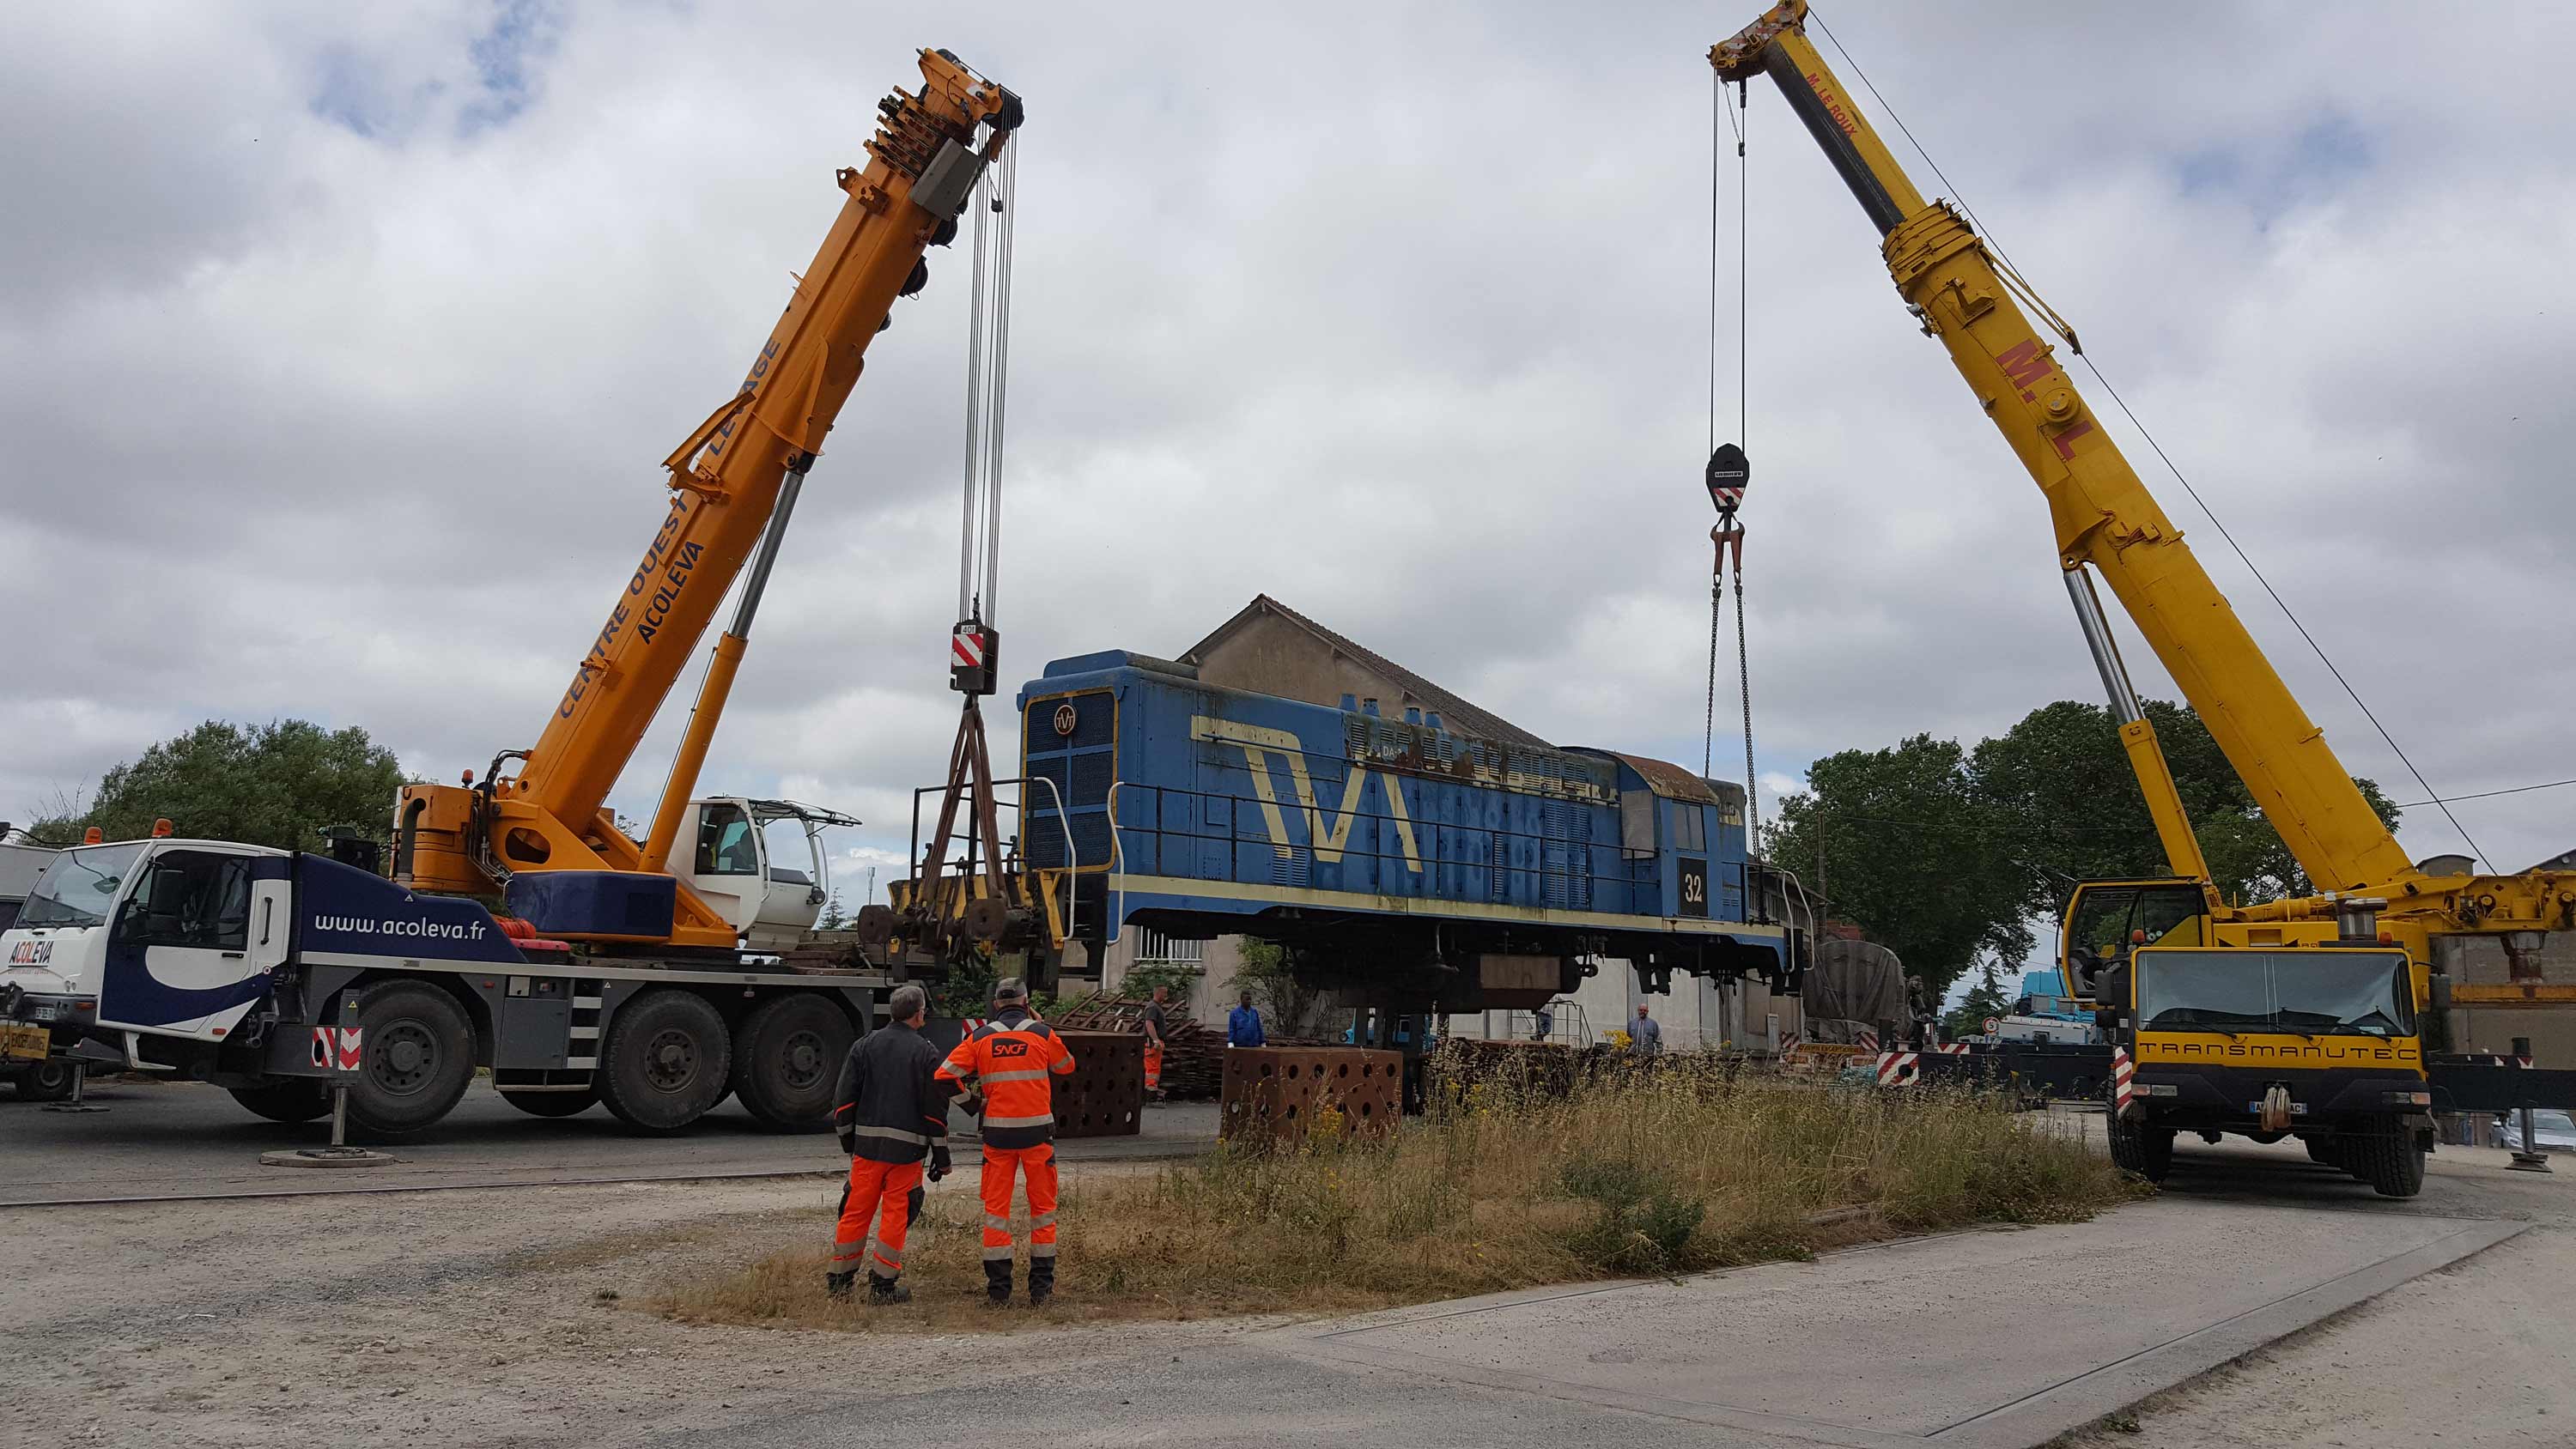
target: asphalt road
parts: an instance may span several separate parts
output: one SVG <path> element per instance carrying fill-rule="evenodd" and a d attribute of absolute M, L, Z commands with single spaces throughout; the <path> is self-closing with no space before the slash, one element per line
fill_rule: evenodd
<path fill-rule="evenodd" d="M 85 1201 L 468 1187 L 538 1186 L 674 1178 L 840 1173 L 847 1163 L 827 1134 L 780 1134 L 763 1128 L 730 1100 L 683 1133 L 667 1137 L 638 1136 L 599 1107 L 565 1119 L 537 1119 L 505 1103 L 479 1078 L 450 1117 L 420 1138 L 382 1146 L 394 1162 L 352 1170 L 261 1166 L 261 1153 L 327 1143 L 328 1123 L 283 1125 L 253 1116 L 220 1090 L 195 1083 L 120 1080 L 92 1085 L 86 1099 L 107 1112 L 54 1113 L 0 1091 L 0 1207 Z M 1138 1137 L 1071 1140 L 1062 1149 L 1067 1160 L 1168 1155 L 1200 1151 L 1213 1142 L 1218 1121 L 1212 1103 L 1149 1108 Z M 961 1161 L 975 1160 L 965 1141 L 959 1142 Z"/>

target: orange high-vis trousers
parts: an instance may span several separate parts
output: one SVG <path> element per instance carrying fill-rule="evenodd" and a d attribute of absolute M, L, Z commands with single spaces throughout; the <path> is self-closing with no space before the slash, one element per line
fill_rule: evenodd
<path fill-rule="evenodd" d="M 1052 1143 L 1023 1149 L 983 1148 L 980 1184 L 984 1208 L 983 1255 L 984 1261 L 1009 1263 L 1014 1257 L 1010 1220 L 1014 1175 L 1024 1174 L 1031 1221 L 1030 1254 L 1033 1262 L 1055 1258 L 1057 1237 L 1058 1175 Z"/>
<path fill-rule="evenodd" d="M 1143 1068 L 1145 1088 L 1149 1092 L 1159 1091 L 1164 1052 L 1163 1046 L 1149 1041 L 1143 1051 Z"/>
<path fill-rule="evenodd" d="M 921 1163 L 889 1164 L 858 1157 L 852 1160 L 850 1176 L 846 1185 L 829 1271 L 836 1274 L 854 1273 L 864 1264 L 872 1276 L 893 1279 L 900 1273 L 910 1214 L 910 1194 L 923 1184 L 923 1167 Z M 872 1248 L 869 1243 L 871 1220 L 877 1220 L 876 1240 Z"/>

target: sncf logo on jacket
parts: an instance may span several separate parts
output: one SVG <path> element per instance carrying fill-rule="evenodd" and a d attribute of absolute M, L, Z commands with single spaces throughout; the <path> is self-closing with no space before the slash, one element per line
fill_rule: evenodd
<path fill-rule="evenodd" d="M 983 1141 L 992 1148 L 1017 1150 L 1052 1142 L 1052 1078 L 1071 1074 L 1075 1061 L 1059 1035 L 1023 1008 L 1013 1006 L 962 1039 L 937 1070 L 939 1081 L 960 1095 L 979 1095 L 984 1099 Z"/>

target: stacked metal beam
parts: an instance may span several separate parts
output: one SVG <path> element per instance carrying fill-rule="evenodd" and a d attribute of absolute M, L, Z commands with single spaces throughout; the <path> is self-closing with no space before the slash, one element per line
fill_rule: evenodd
<path fill-rule="evenodd" d="M 1166 1098 L 1173 1100 L 1205 1100 L 1218 1096 L 1227 1049 L 1222 1036 L 1191 1018 L 1185 1008 L 1173 1002 L 1165 1006 L 1165 1049 L 1160 1081 Z M 1146 998 L 1099 992 L 1059 1006 L 1048 1017 L 1060 1030 L 1132 1034 L 1139 1043 L 1140 1061 L 1144 1011 L 1150 1003 Z"/>

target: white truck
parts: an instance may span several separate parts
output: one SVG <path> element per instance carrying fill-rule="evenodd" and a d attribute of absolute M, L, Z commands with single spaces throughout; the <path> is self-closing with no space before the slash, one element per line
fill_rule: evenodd
<path fill-rule="evenodd" d="M 890 978 L 868 969 L 787 969 L 763 953 L 801 936 L 827 895 L 818 825 L 840 818 L 781 801 L 699 800 L 696 869 L 683 878 L 734 917 L 747 950 L 648 956 L 573 949 L 467 898 L 418 893 L 329 855 L 218 841 L 158 837 L 62 850 L 33 882 L 18 920 L 0 937 L 0 1057 L 28 1066 L 168 1073 L 221 1085 L 256 1114 L 291 1123 L 325 1115 L 347 1026 L 359 1033 L 348 1106 L 352 1129 L 380 1139 L 422 1132 L 448 1114 L 482 1065 L 505 1101 L 539 1117 L 568 1116 L 598 1102 L 640 1132 L 676 1132 L 733 1094 L 758 1121 L 785 1131 L 827 1126 L 836 1071 L 851 1041 L 869 1027 Z M 762 822 L 806 825 L 806 869 L 772 857 Z"/>
<path fill-rule="evenodd" d="M 30 889 L 57 852 L 53 847 L 7 840 L 11 827 L 0 823 L 0 931 L 4 931 L 14 922 Z M 58 1100 L 71 1094 L 73 1075 L 69 1062 L 47 1059 L 31 1060 L 0 1055 L 0 1080 L 12 1083 L 20 1097 L 42 1101 Z"/>

